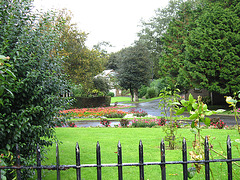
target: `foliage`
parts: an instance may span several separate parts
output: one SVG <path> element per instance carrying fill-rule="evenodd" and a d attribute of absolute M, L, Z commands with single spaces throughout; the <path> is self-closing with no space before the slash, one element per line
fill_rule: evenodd
<path fill-rule="evenodd" d="M 195 141 L 193 142 L 193 146 L 194 150 L 189 152 L 192 159 L 195 160 L 202 160 L 204 156 L 204 149 L 203 147 L 204 143 L 204 139 L 201 135 L 200 133 L 203 127 L 201 127 L 201 122 L 208 126 L 210 125 L 210 118 L 206 116 L 211 116 L 211 115 L 221 111 L 209 111 L 207 105 L 202 102 L 202 98 L 199 96 L 197 100 L 193 98 L 194 97 L 190 94 L 189 93 L 188 101 L 184 100 L 185 99 L 181 100 L 181 105 L 184 107 L 182 107 L 178 110 L 176 114 L 178 115 L 183 113 L 186 109 L 189 113 L 189 119 L 192 120 L 191 127 L 195 129 L 192 129 L 192 131 L 195 135 Z M 200 164 L 196 163 L 194 164 L 197 171 L 199 173 L 202 167 Z M 196 128 L 197 132 L 195 131 Z"/>
<path fill-rule="evenodd" d="M 236 1 L 223 3 L 222 1 L 190 1 L 190 0 L 181 3 L 175 17 L 171 21 L 166 31 L 160 38 L 162 53 L 161 51 L 160 64 L 160 76 L 169 77 L 174 81 L 174 84 L 178 84 L 178 88 L 187 91 L 191 88 L 207 89 L 212 92 L 214 91 L 222 94 L 231 93 L 239 89 L 239 50 L 238 46 L 239 42 L 239 36 L 237 28 L 240 23 L 238 10 L 239 6 L 239 2 Z"/>
<path fill-rule="evenodd" d="M 68 121 L 67 124 L 69 127 L 76 127 L 75 123 L 70 121 Z"/>
<path fill-rule="evenodd" d="M 59 25 L 63 21 L 65 22 L 63 27 L 60 32 L 61 38 L 60 36 L 59 46 L 63 46 L 62 54 L 64 58 L 64 71 L 68 76 L 68 77 L 72 82 L 77 84 L 81 84 L 84 90 L 85 94 L 89 93 L 93 87 L 93 78 L 98 74 L 103 71 L 108 58 L 108 56 L 99 51 L 100 49 L 96 47 L 91 50 L 86 47 L 85 42 L 87 38 L 87 34 L 84 32 L 79 30 L 76 24 L 71 24 L 72 14 L 64 9 L 60 11 L 59 10 L 57 22 Z"/>
<path fill-rule="evenodd" d="M 121 127 L 127 127 L 129 124 L 129 120 L 127 119 L 121 119 L 120 122 Z"/>
<path fill-rule="evenodd" d="M 106 95 L 109 91 L 110 87 L 109 83 L 111 83 L 105 78 L 98 76 L 99 77 L 95 77 L 93 80 L 94 88 L 95 88 L 99 91 L 103 93 L 103 95 Z"/>
<path fill-rule="evenodd" d="M 142 85 L 140 89 L 138 90 L 138 94 L 139 98 L 141 98 L 147 94 L 147 89 L 149 88 L 145 85 Z"/>
<path fill-rule="evenodd" d="M 108 118 L 123 118 L 127 113 L 123 111 L 117 110 L 109 112 L 105 112 L 104 116 Z"/>
<path fill-rule="evenodd" d="M 155 10 L 155 16 L 154 16 L 147 21 L 141 21 L 142 27 L 141 31 L 138 33 L 139 39 L 139 41 L 144 44 L 145 48 L 146 46 L 150 52 L 151 65 L 152 71 L 152 79 L 162 78 L 162 76 L 158 74 L 160 72 L 162 68 L 159 64 L 159 60 L 161 53 L 163 50 L 162 45 L 163 47 L 163 42 L 161 38 L 168 28 L 169 27 L 169 23 L 171 22 L 173 18 L 177 16 L 177 11 L 179 10 L 183 0 L 170 0 L 168 4 L 165 8 L 159 8 Z"/>
<path fill-rule="evenodd" d="M 11 90 L 8 89 L 9 84 L 10 86 L 9 78 L 14 79 L 16 79 L 15 75 L 13 74 L 11 70 L 8 69 L 12 66 L 6 61 L 10 59 L 10 57 L 6 57 L 2 55 L 0 55 L 0 80 L 1 78 L 0 85 L 0 104 L 3 105 L 3 101 L 1 97 L 4 93 L 6 91 L 14 97 L 14 96 Z"/>
<path fill-rule="evenodd" d="M 218 118 L 214 118 L 210 119 L 210 126 L 214 126 L 215 128 L 222 129 L 226 126 L 226 123 L 221 120 Z"/>
<path fill-rule="evenodd" d="M 31 1 L 27 0 L 17 1 L 12 2 L 4 0 L 0 2 L 0 17 L 1 21 L 0 38 L 0 54 L 7 55 L 12 58 L 8 61 L 12 66 L 8 68 L 13 72 L 16 77 L 17 81 L 8 80 L 9 84 L 8 87 L 11 91 L 14 97 L 8 93 L 3 93 L 1 97 L 3 104 L 0 108 L 0 133 L 1 137 L 0 144 L 0 151 L 5 151 L 15 152 L 15 147 L 18 142 L 20 150 L 20 156 L 23 161 L 22 165 L 26 164 L 34 159 L 36 146 L 38 142 L 41 147 L 50 145 L 57 139 L 54 135 L 54 129 L 56 122 L 65 121 L 63 117 L 59 119 L 59 110 L 64 109 L 70 103 L 68 99 L 59 95 L 69 92 L 69 86 L 62 71 L 61 62 L 62 64 L 62 58 L 56 50 L 61 25 L 55 26 L 52 24 L 56 19 L 55 15 L 50 12 L 42 13 L 38 15 L 31 14 Z M 25 179 L 29 171 L 21 171 Z M 7 176 L 11 180 L 13 174 Z M 8 164 L 12 162 L 5 162 Z"/>
<path fill-rule="evenodd" d="M 229 105 L 229 107 L 233 107 L 233 110 L 235 118 L 236 123 L 237 125 L 239 135 L 240 133 L 240 125 L 238 123 L 238 119 L 240 119 L 240 118 L 237 107 L 237 103 L 240 102 L 240 100 L 237 100 L 237 98 L 240 99 L 240 91 L 236 92 L 234 94 L 235 97 L 232 98 L 231 96 L 226 97 L 226 101 Z"/>
<path fill-rule="evenodd" d="M 150 69 L 149 63 L 148 52 L 146 48 L 141 44 L 137 43 L 135 46 L 126 48 L 121 51 L 121 56 L 118 57 L 122 59 L 119 64 L 119 68 L 117 71 L 117 76 L 119 83 L 120 86 L 125 89 L 130 89 L 132 100 L 134 95 L 134 101 L 138 101 L 138 90 L 143 84 L 147 85 L 149 78 L 149 67 Z"/>
<path fill-rule="evenodd" d="M 190 31 L 196 26 L 195 23 L 196 18 L 201 11 L 203 7 L 199 8 L 196 4 L 199 1 L 193 1 L 189 0 L 181 3 L 177 12 L 175 16 L 169 24 L 167 30 L 160 39 L 163 44 L 162 49 L 161 56 L 159 62 L 160 69 L 159 73 L 161 77 L 169 77 L 173 81 L 172 84 L 177 84 L 179 89 L 186 91 L 191 88 L 190 80 L 185 76 L 186 73 L 184 68 L 185 52 L 186 45 L 185 44 L 186 39 Z"/>
<path fill-rule="evenodd" d="M 83 88 L 81 84 L 77 84 L 79 85 L 73 85 L 71 89 L 72 92 L 74 97 L 80 97 L 84 96 L 84 92 Z"/>
<path fill-rule="evenodd" d="M 100 121 L 100 125 L 101 124 L 106 127 L 109 127 L 111 122 L 109 120 L 105 119 L 101 119 Z"/>
<path fill-rule="evenodd" d="M 112 92 L 108 92 L 107 95 L 108 96 L 114 97 L 114 93 Z"/>
<path fill-rule="evenodd" d="M 132 122 L 132 127 L 148 127 L 152 128 L 150 127 L 160 126 L 164 126 L 166 123 L 166 119 L 162 118 L 158 119 L 145 119 L 139 118 L 141 119 L 134 119 Z"/>
<path fill-rule="evenodd" d="M 12 166 L 14 165 L 12 161 L 13 159 L 13 154 L 12 156 L 11 151 L 10 153 L 9 151 L 5 153 L 1 152 L 0 159 L 0 166 L 5 166 L 12 165 Z M 5 180 L 7 179 L 7 170 L 5 169 L 1 169 L 0 179 Z M 9 172 L 11 173 L 15 173 L 13 172 L 17 170 L 13 170 L 11 171 Z M 6 162 L 11 162 L 11 164 L 7 164 Z"/>
<path fill-rule="evenodd" d="M 178 102 L 180 98 L 180 96 L 178 93 L 181 91 L 178 89 L 172 91 L 168 89 L 166 89 L 160 93 L 159 96 L 161 99 L 159 103 L 159 108 L 162 108 L 160 109 L 164 111 L 160 114 L 162 114 L 166 117 L 169 117 L 169 123 L 167 123 L 163 129 L 165 133 L 165 140 L 169 142 L 169 147 L 170 149 L 174 149 L 180 137 L 178 135 L 177 137 L 178 124 L 176 114 L 179 108 L 178 105 L 179 104 Z"/>
<path fill-rule="evenodd" d="M 135 108 L 133 108 L 128 112 L 134 115 L 132 116 L 143 117 L 144 117 L 148 115 L 148 113 L 142 110 L 141 109 L 137 111 Z"/>
<path fill-rule="evenodd" d="M 120 62 L 120 58 L 119 60 L 118 55 L 120 53 L 111 53 L 108 60 L 106 67 L 107 69 L 111 69 L 116 70 L 118 69 L 118 63 Z"/>
<path fill-rule="evenodd" d="M 223 5 L 222 2 L 214 2 L 205 7 L 204 12 L 198 19 L 197 28 L 190 32 L 189 37 L 186 42 L 187 45 L 186 50 L 186 63 L 185 68 L 188 72 L 188 76 L 192 79 L 195 84 L 199 84 L 201 88 L 206 88 L 211 91 L 215 91 L 223 94 L 232 92 L 236 91 L 240 88 L 239 81 L 239 63 L 239 50 L 238 46 L 239 42 L 239 35 L 237 27 L 239 27 L 240 23 L 239 14 L 237 13 L 239 6 L 239 2 L 237 4 L 229 2 Z"/>
<path fill-rule="evenodd" d="M 153 98 L 158 96 L 158 92 L 157 88 L 153 87 L 149 87 L 148 89 L 147 87 L 146 99 Z"/>
<path fill-rule="evenodd" d="M 117 106 L 113 106 L 115 107 L 107 107 L 91 108 L 73 109 L 63 110 L 62 113 L 67 115 L 73 118 L 94 118 L 110 116 L 116 114 L 116 116 L 123 116 L 121 115 L 126 114 L 126 112 L 118 110 L 119 107 Z"/>

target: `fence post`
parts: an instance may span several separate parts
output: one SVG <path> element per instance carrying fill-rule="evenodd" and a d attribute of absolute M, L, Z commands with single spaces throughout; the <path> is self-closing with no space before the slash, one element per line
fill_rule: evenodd
<path fill-rule="evenodd" d="M 123 179 L 122 174 L 122 148 L 119 140 L 118 145 L 118 179 L 121 180 Z"/>
<path fill-rule="evenodd" d="M 205 150 L 205 161 L 208 161 L 209 159 L 209 145 L 208 138 L 206 135 L 205 140 L 205 147 L 204 145 L 205 149 L 204 152 Z M 210 180 L 210 176 L 209 169 L 210 171 L 209 163 L 210 162 L 205 162 L 205 178 L 206 180 Z"/>
<path fill-rule="evenodd" d="M 144 180 L 144 168 L 143 161 L 144 163 L 143 156 L 143 145 L 141 140 L 140 139 L 139 148 L 139 162 L 140 166 L 139 164 L 140 176 L 140 180 Z"/>
<path fill-rule="evenodd" d="M 41 180 L 41 157 L 39 144 L 37 144 L 37 167 L 39 167 L 37 170 L 37 176 L 38 180 Z"/>
<path fill-rule="evenodd" d="M 162 180 L 166 180 L 166 173 L 165 158 L 165 146 L 163 138 L 160 145 L 161 157 L 161 163 L 165 163 L 161 165 L 161 168 Z"/>
<path fill-rule="evenodd" d="M 96 151 L 97 157 L 97 166 L 98 164 L 97 171 L 97 180 L 101 180 L 102 179 L 101 174 L 101 155 L 99 142 L 97 141 Z"/>
<path fill-rule="evenodd" d="M 227 143 L 227 158 L 228 160 L 232 160 L 231 144 L 231 140 L 229 135 L 228 134 Z M 228 180 L 232 180 L 232 161 L 228 161 L 230 162 L 227 162 L 228 166 Z"/>
<path fill-rule="evenodd" d="M 18 144 L 16 144 L 16 166 L 18 166 L 19 168 L 20 164 L 20 152 Z M 21 174 L 20 169 L 17 169 L 17 180 L 21 180 Z"/>
<path fill-rule="evenodd" d="M 186 164 L 187 160 L 187 147 L 185 138 L 183 138 L 182 147 L 183 162 L 183 179 L 186 180 L 188 179 L 188 175 L 187 162 Z"/>
<path fill-rule="evenodd" d="M 59 150 L 58 143 L 56 143 L 56 164 L 57 176 L 57 180 L 60 180 L 60 172 L 59 167 L 60 163 L 59 158 Z"/>
<path fill-rule="evenodd" d="M 80 165 L 80 150 L 78 142 L 76 144 L 76 167 L 77 165 L 76 170 L 77 180 L 81 180 L 81 168 L 79 167 Z"/>

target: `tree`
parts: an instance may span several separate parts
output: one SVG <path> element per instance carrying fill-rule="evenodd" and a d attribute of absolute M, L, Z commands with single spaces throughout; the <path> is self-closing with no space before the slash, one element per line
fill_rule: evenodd
<path fill-rule="evenodd" d="M 147 84 L 150 78 L 150 61 L 148 55 L 148 51 L 142 44 L 138 43 L 135 46 L 126 48 L 122 50 L 119 56 L 122 59 L 118 61 L 119 63 L 119 67 L 117 71 L 118 75 L 117 75 L 119 83 L 119 85 L 125 89 L 130 89 L 130 91 L 132 95 L 132 102 L 134 96 L 134 101 L 138 101 L 138 90 L 142 85 Z"/>
<path fill-rule="evenodd" d="M 118 59 L 119 61 L 118 56 L 118 52 L 114 53 L 111 53 L 108 60 L 106 67 L 108 69 L 110 69 L 117 70 L 118 66 Z"/>
<path fill-rule="evenodd" d="M 9 89 L 13 93 L 13 97 L 8 93 L 3 93 L 1 97 L 3 102 L 0 106 L 0 133 L 1 137 L 0 144 L 0 149 L 1 153 L 11 152 L 15 152 L 16 144 L 18 144 L 20 149 L 20 159 L 22 159 L 22 165 L 26 165 L 34 160 L 37 142 L 41 148 L 48 146 L 57 140 L 54 134 L 54 127 L 58 124 L 65 121 L 64 116 L 60 117 L 60 110 L 66 108 L 70 103 L 68 99 L 61 97 L 61 95 L 69 91 L 69 85 L 62 71 L 62 56 L 58 55 L 61 49 L 56 51 L 57 42 L 59 41 L 59 33 L 62 26 L 53 26 L 51 22 L 56 20 L 55 15 L 49 12 L 35 15 L 31 13 L 31 1 L 27 0 L 15 1 L 2 0 L 0 3 L 0 21 L 1 25 L 0 32 L 0 54 L 10 57 L 9 64 L 11 64 L 10 70 L 15 74 L 17 81 L 9 80 Z M 21 171 L 26 179 L 28 171 Z M 14 174 L 9 174 L 7 178 L 12 179 Z M 11 163 L 9 158 L 6 163 Z"/>
<path fill-rule="evenodd" d="M 190 80 L 185 75 L 186 73 L 182 67 L 184 66 L 185 53 L 186 49 L 185 41 L 188 36 L 190 31 L 196 27 L 195 21 L 202 10 L 202 7 L 198 7 L 195 1 L 189 0 L 181 3 L 177 12 L 175 16 L 170 23 L 166 31 L 159 40 L 163 43 L 162 48 L 161 56 L 159 60 L 159 75 L 162 77 L 167 77 L 169 85 L 173 87 L 177 85 L 178 88 L 182 90 L 187 91 L 191 88 L 190 84 Z"/>
<path fill-rule="evenodd" d="M 148 49 L 150 53 L 151 64 L 152 68 L 152 79 L 158 78 L 162 77 L 159 74 L 160 67 L 159 64 L 159 60 L 161 53 L 163 50 L 162 45 L 163 47 L 163 43 L 161 39 L 166 32 L 169 26 L 169 24 L 176 15 L 183 1 L 184 0 L 170 0 L 167 7 L 166 7 L 162 9 L 159 8 L 155 10 L 155 16 L 153 16 L 150 20 L 146 21 L 142 21 L 142 30 L 138 33 L 139 39 L 139 41 L 145 45 Z"/>
<path fill-rule="evenodd" d="M 103 95 L 106 95 L 109 91 L 110 87 L 109 83 L 111 82 L 106 79 L 106 78 L 99 76 L 97 77 L 96 77 L 93 79 L 94 87 L 95 88 Z"/>
<path fill-rule="evenodd" d="M 61 24 L 63 20 L 65 22 L 60 32 L 61 36 L 59 44 L 60 47 L 64 47 L 62 52 L 61 52 L 64 58 L 64 71 L 68 76 L 69 80 L 76 84 L 81 84 L 84 89 L 86 93 L 90 92 L 93 87 L 93 80 L 94 76 L 98 74 L 104 70 L 108 57 L 108 55 L 100 48 L 100 44 L 91 50 L 86 47 L 85 42 L 87 38 L 87 34 L 79 30 L 76 25 L 71 23 L 72 15 L 70 11 L 69 13 L 66 9 L 62 9 L 58 14 L 57 24 Z M 104 42 L 103 45 L 107 45 Z"/>
<path fill-rule="evenodd" d="M 240 1 L 227 1 L 223 3 L 222 1 L 210 2 L 196 22 L 197 27 L 189 33 L 189 36 L 186 41 L 186 52 L 184 64 L 185 64 L 184 69 L 187 73 L 187 75 L 195 87 L 208 89 L 210 91 L 214 91 L 223 94 L 237 92 L 240 88 L 240 39 L 239 31 L 240 23 L 240 15 L 239 13 Z"/>

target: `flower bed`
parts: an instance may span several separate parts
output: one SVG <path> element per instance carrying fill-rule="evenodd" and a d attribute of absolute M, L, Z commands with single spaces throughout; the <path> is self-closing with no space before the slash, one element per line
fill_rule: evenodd
<path fill-rule="evenodd" d="M 123 111 L 116 109 L 120 107 L 116 106 L 118 107 L 107 107 L 91 108 L 73 109 L 65 110 L 61 112 L 70 115 L 70 117 L 75 118 L 99 118 L 103 117 L 112 118 L 120 118 L 125 117 L 123 116 L 127 114 L 128 113 Z"/>
<path fill-rule="evenodd" d="M 162 118 L 158 119 L 143 119 L 139 118 L 141 119 L 134 119 L 132 122 L 132 127 L 147 127 L 160 126 L 164 126 L 166 123 L 166 119 Z"/>
<path fill-rule="evenodd" d="M 217 129 L 223 129 L 226 125 L 227 124 L 218 118 L 212 118 L 211 120 L 210 127 L 213 127 Z"/>
<path fill-rule="evenodd" d="M 148 113 L 140 109 L 138 112 L 135 108 L 133 108 L 128 112 L 134 115 L 135 116 L 140 117 L 144 117 L 148 115 Z"/>

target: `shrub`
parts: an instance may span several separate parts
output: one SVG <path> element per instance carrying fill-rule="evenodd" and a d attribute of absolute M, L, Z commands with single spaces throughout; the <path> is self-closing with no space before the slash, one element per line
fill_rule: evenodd
<path fill-rule="evenodd" d="M 140 117 L 144 117 L 148 115 L 148 113 L 140 109 L 138 112 L 135 108 L 133 108 L 128 112 L 131 113 L 135 116 Z"/>
<path fill-rule="evenodd" d="M 138 93 L 139 98 L 141 98 L 147 94 L 147 91 L 148 87 L 144 85 L 142 86 L 141 87 L 138 91 L 139 91 L 139 95 Z"/>
<path fill-rule="evenodd" d="M 99 91 L 103 93 L 103 95 L 106 95 L 109 91 L 110 87 L 109 85 L 109 81 L 105 78 L 101 77 L 97 77 L 93 79 L 94 87 Z"/>
<path fill-rule="evenodd" d="M 157 89 L 155 87 L 151 87 L 147 89 L 146 99 L 147 98 L 148 100 L 148 98 L 152 98 L 158 96 Z"/>
<path fill-rule="evenodd" d="M 109 127 L 111 122 L 109 120 L 105 119 L 101 119 L 100 124 L 101 124 L 106 127 Z"/>
<path fill-rule="evenodd" d="M 16 149 L 16 143 L 19 146 L 21 163 L 24 166 L 36 159 L 35 150 L 38 142 L 40 147 L 49 146 L 57 140 L 54 134 L 56 121 L 65 121 L 63 117 L 59 118 L 60 114 L 59 111 L 67 107 L 71 103 L 68 99 L 61 96 L 70 91 L 70 86 L 62 69 L 63 58 L 58 54 L 63 50 L 60 46 L 60 33 L 64 28 L 62 23 L 55 23 L 57 26 L 53 23 L 57 18 L 54 13 L 50 12 L 39 15 L 32 15 L 31 1 L 26 0 L 16 1 L 1 0 L 0 3 L 0 13 L 1 25 L 0 32 L 1 36 L 0 45 L 0 50 L 3 55 L 9 55 L 10 59 L 8 63 L 13 65 L 10 69 L 16 77 L 17 81 L 9 80 L 9 90 L 13 93 L 14 97 L 7 93 L 2 94 L 2 102 L 0 106 L 0 134 L 1 138 L 0 143 L 0 152 L 8 151 L 14 153 Z M 21 170 L 22 179 L 28 179 L 29 174 L 33 171 Z M 14 179 L 15 173 L 7 174 L 7 179 Z M 12 162 L 6 162 L 8 166 Z"/>
<path fill-rule="evenodd" d="M 68 127 L 76 127 L 75 123 L 71 121 L 68 121 L 67 124 Z"/>
<path fill-rule="evenodd" d="M 104 115 L 105 117 L 110 118 L 123 118 L 127 113 L 123 111 L 116 111 L 114 112 L 108 112 L 105 114 Z"/>
<path fill-rule="evenodd" d="M 226 125 L 226 123 L 225 123 L 221 120 L 218 118 L 212 118 L 210 122 L 210 125 L 213 126 L 215 127 L 213 128 L 223 129 Z"/>
<path fill-rule="evenodd" d="M 132 122 L 132 127 L 149 127 L 160 126 L 164 126 L 166 123 L 166 119 L 161 118 L 159 119 L 134 119 Z"/>
<path fill-rule="evenodd" d="M 114 97 L 114 93 L 112 92 L 108 92 L 107 96 L 109 96 Z"/>
<path fill-rule="evenodd" d="M 121 119 L 120 122 L 121 127 L 127 127 L 129 123 L 129 120 L 125 119 Z"/>
<path fill-rule="evenodd" d="M 74 97 L 80 97 L 84 96 L 84 90 L 81 84 L 77 85 L 73 85 L 72 90 L 71 88 Z"/>

